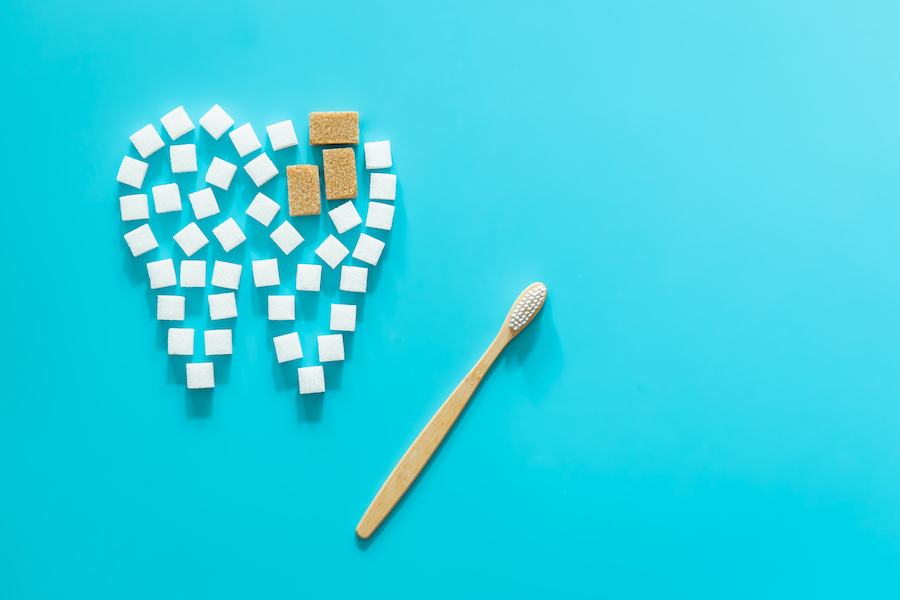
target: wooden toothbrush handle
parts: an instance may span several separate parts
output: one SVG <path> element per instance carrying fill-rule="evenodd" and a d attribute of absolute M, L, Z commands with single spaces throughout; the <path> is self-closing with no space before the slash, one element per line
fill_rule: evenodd
<path fill-rule="evenodd" d="M 427 424 L 397 464 L 365 512 L 356 528 L 356 534 L 365 540 L 375 531 L 410 487 L 454 424 L 479 384 L 494 361 L 511 338 L 507 327 L 504 327 L 481 358 Z"/>

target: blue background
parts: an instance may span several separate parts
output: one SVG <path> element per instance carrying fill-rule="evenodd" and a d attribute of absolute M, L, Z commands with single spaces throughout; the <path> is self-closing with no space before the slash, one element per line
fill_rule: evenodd
<path fill-rule="evenodd" d="M 46 598 L 581 597 L 895 597 L 900 583 L 900 168 L 900 63 L 897 3 L 778 2 L 585 3 L 235 3 L 7 2 L 2 13 L 3 126 L 2 345 L 0 360 L 0 598 Z M 330 366 L 325 397 L 300 399 L 292 370 L 274 363 L 263 294 L 249 285 L 249 260 L 278 253 L 258 224 L 245 224 L 252 242 L 236 252 L 245 265 L 233 359 L 217 362 L 218 387 L 211 393 L 186 393 L 182 361 L 167 357 L 143 266 L 147 258 L 167 256 L 179 217 L 151 221 L 165 249 L 133 260 L 122 242 L 115 175 L 134 131 L 183 103 L 194 122 L 214 103 L 257 130 L 291 117 L 303 142 L 310 110 L 359 110 L 364 140 L 391 139 L 399 182 L 396 224 L 377 268 L 343 367 Z M 505 352 L 410 495 L 370 542 L 357 540 L 353 527 L 398 458 L 487 346 L 518 291 L 537 279 L 549 286 L 547 310 Z M 299 327 L 309 365 L 334 294 L 300 302 Z M 220 203 L 240 221 L 254 188 L 242 170 Z M 332 224 L 300 226 L 308 240 L 282 266 L 308 260 Z M 303 145 L 278 155 L 279 165 L 317 158 Z M 145 189 L 166 179 L 163 152 L 155 155 Z M 203 328 L 203 294 L 188 295 L 189 317 Z M 202 162 L 212 156 L 208 135 L 197 129 Z M 220 156 L 238 160 L 226 137 Z M 175 180 L 199 187 L 202 174 Z"/>

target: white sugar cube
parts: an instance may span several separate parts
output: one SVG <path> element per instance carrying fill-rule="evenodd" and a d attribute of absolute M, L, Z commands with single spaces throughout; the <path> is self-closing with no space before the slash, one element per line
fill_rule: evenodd
<path fill-rule="evenodd" d="M 353 252 L 352 257 L 374 266 L 377 265 L 383 250 L 385 246 L 384 242 L 365 234 L 361 234 L 357 244 Z"/>
<path fill-rule="evenodd" d="M 179 189 L 176 183 L 155 186 L 151 188 L 155 210 L 157 214 L 173 212 L 180 212 L 182 209 L 182 203 Z"/>
<path fill-rule="evenodd" d="M 199 228 L 196 223 L 192 222 L 174 235 L 174 240 L 189 258 L 208 243 L 208 239 Z"/>
<path fill-rule="evenodd" d="M 296 289 L 299 291 L 307 291 L 320 292 L 321 282 L 322 265 L 298 264 L 296 280 Z"/>
<path fill-rule="evenodd" d="M 252 271 L 255 287 L 263 287 L 280 285 L 280 282 L 277 259 L 264 259 L 262 260 L 256 260 L 252 261 Z"/>
<path fill-rule="evenodd" d="M 194 126 L 183 107 L 179 106 L 161 118 L 162 124 L 169 136 L 173 141 L 194 129 Z"/>
<path fill-rule="evenodd" d="M 153 234 L 148 224 L 145 224 L 125 234 L 124 238 L 132 254 L 136 257 L 156 248 L 158 248 L 158 243 Z"/>
<path fill-rule="evenodd" d="M 268 319 L 271 321 L 286 321 L 295 319 L 295 297 L 292 295 L 270 295 L 268 298 Z"/>
<path fill-rule="evenodd" d="M 243 167 L 258 188 L 278 174 L 278 170 L 267 154 L 263 153 L 252 160 Z"/>
<path fill-rule="evenodd" d="M 384 230 L 391 230 L 394 214 L 395 206 L 379 202 L 369 202 L 366 223 L 366 227 L 369 228 Z"/>
<path fill-rule="evenodd" d="M 180 264 L 180 279 L 182 288 L 204 288 L 206 285 L 206 260 L 182 260 Z"/>
<path fill-rule="evenodd" d="M 197 165 L 196 146 L 193 144 L 184 144 L 182 145 L 172 145 L 170 148 L 170 156 L 171 168 L 173 173 L 182 173 L 197 172 Z"/>
<path fill-rule="evenodd" d="M 196 192 L 189 194 L 189 198 L 194 215 L 197 220 L 218 214 L 220 210 L 214 193 L 211 188 L 205 188 Z"/>
<path fill-rule="evenodd" d="M 210 320 L 222 320 L 237 317 L 236 298 L 234 292 L 226 292 L 228 293 L 212 294 L 208 295 L 208 299 L 210 314 Z"/>
<path fill-rule="evenodd" d="M 371 173 L 370 180 L 369 195 L 370 199 L 388 200 L 393 201 L 396 199 L 396 188 L 397 176 L 392 174 L 378 173 Z"/>
<path fill-rule="evenodd" d="M 280 209 L 280 205 L 267 196 L 258 192 L 254 199 L 245 211 L 247 215 L 251 217 L 266 227 L 268 227 L 273 219 Z"/>
<path fill-rule="evenodd" d="M 182 296 L 166 295 L 159 295 L 157 298 L 157 319 L 163 321 L 183 321 L 185 316 L 185 298 Z"/>
<path fill-rule="evenodd" d="M 212 232 L 216 237 L 227 253 L 247 239 L 246 237 L 233 218 L 229 218 L 221 224 L 214 228 Z"/>
<path fill-rule="evenodd" d="M 286 255 L 293 251 L 304 239 L 290 223 L 285 221 L 269 235 L 271 238 Z"/>
<path fill-rule="evenodd" d="M 333 331 L 338 331 L 351 332 L 355 331 L 357 310 L 357 305 L 335 304 L 331 304 L 330 329 Z"/>
<path fill-rule="evenodd" d="M 291 147 L 298 145 L 298 140 L 291 120 L 287 120 L 266 127 L 272 148 L 276 151 Z"/>
<path fill-rule="evenodd" d="M 349 201 L 333 209 L 328 212 L 329 216 L 332 220 L 338 233 L 342 234 L 352 228 L 362 223 L 360 216 L 356 210 L 352 201 Z"/>
<path fill-rule="evenodd" d="M 146 158 L 165 146 L 164 142 L 154 127 L 150 123 L 135 133 L 129 138 L 142 158 Z"/>
<path fill-rule="evenodd" d="M 169 328 L 168 333 L 167 345 L 169 355 L 180 355 L 189 356 L 193 355 L 194 341 L 194 329 L 190 328 Z"/>
<path fill-rule="evenodd" d="M 147 267 L 150 283 L 150 288 L 153 289 L 175 286 L 177 282 L 174 264 L 171 258 L 160 260 L 147 263 Z"/>
<path fill-rule="evenodd" d="M 367 281 L 368 269 L 364 267 L 346 266 L 342 266 L 340 285 L 340 290 L 349 292 L 366 293 Z"/>
<path fill-rule="evenodd" d="M 273 337 L 278 364 L 299 359 L 303 357 L 299 336 L 297 332 L 292 332 L 284 335 Z"/>
<path fill-rule="evenodd" d="M 320 362 L 344 361 L 344 347 L 342 334 L 332 334 L 330 335 L 317 336 L 319 359 Z"/>
<path fill-rule="evenodd" d="M 215 261 L 212 279 L 212 286 L 217 287 L 235 290 L 239 289 L 240 278 L 242 271 L 242 265 L 220 261 Z"/>
<path fill-rule="evenodd" d="M 367 170 L 388 168 L 392 166 L 392 161 L 390 140 L 376 142 L 368 142 L 364 144 L 366 167 Z"/>
<path fill-rule="evenodd" d="M 215 387 L 214 370 L 214 364 L 211 362 L 206 362 L 202 363 L 188 363 L 186 367 L 187 389 L 210 389 Z"/>
<path fill-rule="evenodd" d="M 200 124 L 216 141 L 234 124 L 233 120 L 217 103 L 202 117 L 198 120 Z"/>
<path fill-rule="evenodd" d="M 306 394 L 323 393 L 325 389 L 324 370 L 322 366 L 311 366 L 298 368 L 299 390 L 299 394 Z"/>
<path fill-rule="evenodd" d="M 210 356 L 233 355 L 232 329 L 219 329 L 217 330 L 208 330 L 204 331 L 204 339 L 205 355 Z"/>
<path fill-rule="evenodd" d="M 146 220 L 149 219 L 149 215 L 148 198 L 146 194 L 133 194 L 120 197 L 120 206 L 122 221 Z"/>
<path fill-rule="evenodd" d="M 247 123 L 228 134 L 236 150 L 241 158 L 252 152 L 261 148 L 261 144 L 250 123 Z"/>
<path fill-rule="evenodd" d="M 330 234 L 326 239 L 314 252 L 327 264 L 333 269 L 348 255 L 349 251 L 339 240 Z"/>
<path fill-rule="evenodd" d="M 117 182 L 136 188 L 141 188 L 149 165 L 142 161 L 126 156 L 123 159 L 116 177 Z"/>
<path fill-rule="evenodd" d="M 237 169 L 236 165 L 223 160 L 217 157 L 214 157 L 206 174 L 205 178 L 205 182 L 226 191 L 228 190 Z"/>

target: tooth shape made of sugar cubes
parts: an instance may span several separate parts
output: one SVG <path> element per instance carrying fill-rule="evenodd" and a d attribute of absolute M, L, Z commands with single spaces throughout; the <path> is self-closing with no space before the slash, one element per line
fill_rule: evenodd
<path fill-rule="evenodd" d="M 249 327 L 236 327 L 237 320 L 259 319 L 267 333 L 262 357 L 291 371 L 297 394 L 323 394 L 328 388 L 329 370 L 346 359 L 357 327 L 357 309 L 374 290 L 368 271 L 377 269 L 382 252 L 390 242 L 397 179 L 389 140 L 360 140 L 359 113 L 344 111 L 289 114 L 274 123 L 246 123 L 234 129 L 235 120 L 218 104 L 213 104 L 195 123 L 196 107 L 164 107 L 136 132 L 122 132 L 123 159 L 110 167 L 118 183 L 115 201 L 121 211 L 123 252 L 147 278 L 142 284 L 153 298 L 147 316 L 158 320 L 167 341 L 167 360 L 175 362 L 180 384 L 197 394 L 208 392 L 231 366 L 231 356 L 246 351 Z M 307 140 L 297 136 L 294 119 L 310 128 Z M 257 294 L 252 311 L 242 306 L 241 297 Z M 311 301 L 319 305 L 314 322 L 304 314 Z M 321 144 L 340 148 L 313 153 L 310 148 Z"/>

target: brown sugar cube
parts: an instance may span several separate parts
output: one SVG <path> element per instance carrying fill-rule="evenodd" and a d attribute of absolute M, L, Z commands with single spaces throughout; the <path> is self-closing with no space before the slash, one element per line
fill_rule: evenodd
<path fill-rule="evenodd" d="M 290 216 L 320 215 L 321 211 L 321 201 L 318 165 L 291 165 L 286 167 L 288 187 L 289 211 Z"/>
<path fill-rule="evenodd" d="M 323 149 L 324 172 L 326 195 L 326 200 L 352 199 L 357 197 L 357 176 L 354 150 L 351 148 Z"/>
<path fill-rule="evenodd" d="M 359 142 L 359 112 L 312 112 L 309 119 L 309 135 L 310 145 L 352 144 L 356 146 Z"/>

